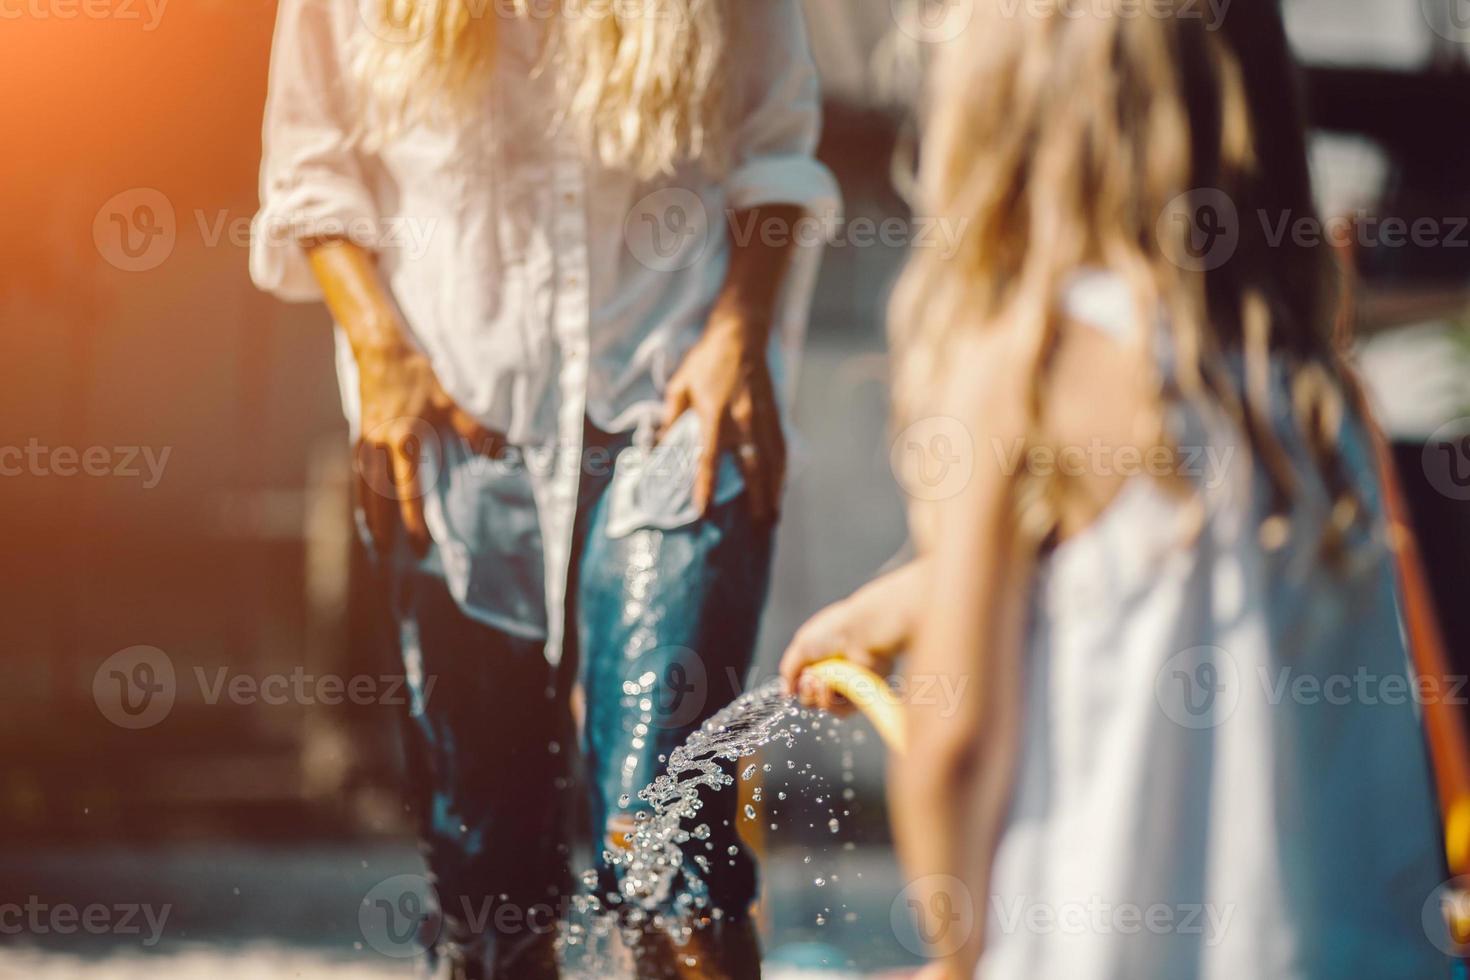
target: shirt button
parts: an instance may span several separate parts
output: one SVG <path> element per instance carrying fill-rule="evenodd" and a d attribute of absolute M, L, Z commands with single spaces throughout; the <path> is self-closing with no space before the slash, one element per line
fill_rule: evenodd
<path fill-rule="evenodd" d="M 566 204 L 571 205 L 575 204 L 577 201 L 577 195 L 573 192 L 565 192 L 563 195 L 563 200 Z"/>
<path fill-rule="evenodd" d="M 580 284 L 580 280 L 576 275 L 566 277 L 565 284 L 567 288 L 577 288 Z"/>

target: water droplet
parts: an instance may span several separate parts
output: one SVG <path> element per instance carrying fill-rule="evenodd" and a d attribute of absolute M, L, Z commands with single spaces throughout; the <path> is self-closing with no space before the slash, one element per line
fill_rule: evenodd
<path fill-rule="evenodd" d="M 826 878 L 818 876 L 814 879 L 814 883 L 816 887 L 824 887 L 827 883 Z"/>

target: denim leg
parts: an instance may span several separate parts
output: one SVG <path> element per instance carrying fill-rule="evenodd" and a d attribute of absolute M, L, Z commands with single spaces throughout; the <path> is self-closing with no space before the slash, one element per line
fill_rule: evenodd
<path fill-rule="evenodd" d="M 636 793 L 663 770 L 663 759 L 708 717 L 739 694 L 751 664 L 769 577 L 772 530 L 753 526 L 744 494 L 713 508 L 704 518 L 672 530 L 642 529 L 616 540 L 606 535 L 606 494 L 588 512 L 579 566 L 577 619 L 586 703 L 584 747 L 589 770 L 592 828 L 600 840 L 610 819 L 645 808 Z M 744 915 L 756 894 L 754 862 L 737 835 L 737 792 L 729 786 L 723 792 L 706 794 L 698 820 L 711 826 L 711 839 L 701 844 L 712 868 L 708 875 L 688 867 L 708 884 L 711 904 L 734 919 Z M 640 690 L 640 679 L 650 679 L 654 686 L 649 694 Z M 604 868 L 604 887 L 612 888 L 609 871 Z"/>
<path fill-rule="evenodd" d="M 446 938 L 467 939 L 477 931 L 515 923 L 513 942 L 526 938 L 522 933 L 547 930 L 571 884 L 564 833 L 572 732 L 566 681 L 544 658 L 541 643 L 510 636 L 465 616 L 446 587 L 435 553 L 416 561 L 400 542 L 385 564 L 395 643 L 402 657 L 412 699 L 405 729 L 405 753 L 410 783 L 415 791 L 421 844 L 444 918 Z M 497 919 L 495 911 L 510 903 L 520 914 Z"/>

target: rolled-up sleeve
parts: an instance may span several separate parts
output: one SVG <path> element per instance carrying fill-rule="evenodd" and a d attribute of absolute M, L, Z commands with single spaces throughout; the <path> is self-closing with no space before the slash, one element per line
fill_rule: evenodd
<path fill-rule="evenodd" d="M 815 156 L 822 124 L 820 80 L 810 51 L 801 0 L 740 0 L 740 8 L 751 15 L 743 24 L 744 104 L 734 136 L 732 167 L 724 182 L 727 205 L 732 212 L 777 204 L 798 205 L 807 214 L 796 230 L 793 255 L 777 301 L 772 327 L 773 376 L 783 401 L 788 405 L 794 402 L 800 359 L 824 248 L 841 223 L 841 194 L 834 176 Z"/>
<path fill-rule="evenodd" d="M 841 203 L 839 189 L 830 171 L 814 158 L 821 127 L 821 89 L 818 74 L 811 54 L 800 0 L 741 0 L 753 15 L 745 25 L 746 102 L 734 135 L 732 168 L 725 181 L 729 207 L 739 211 L 769 204 L 795 204 L 824 221 L 837 221 Z"/>
<path fill-rule="evenodd" d="M 280 0 L 271 58 L 270 78 L 263 131 L 263 155 L 260 180 L 261 207 L 252 224 L 250 272 L 257 286 L 287 300 L 313 300 L 321 295 L 299 242 L 314 237 L 347 237 L 358 241 L 372 235 L 378 219 L 364 161 L 355 144 L 347 43 L 355 26 L 356 4 L 349 0 Z"/>

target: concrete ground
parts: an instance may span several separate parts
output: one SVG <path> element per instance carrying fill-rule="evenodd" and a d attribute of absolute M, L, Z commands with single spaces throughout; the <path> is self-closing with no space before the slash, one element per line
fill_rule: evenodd
<path fill-rule="evenodd" d="M 422 870 L 415 850 L 407 843 L 279 849 L 236 845 L 53 852 L 42 850 L 0 858 L 0 908 L 22 906 L 21 911 L 0 915 L 0 930 L 9 933 L 0 949 L 0 980 L 187 980 L 277 980 L 294 977 L 369 980 L 416 977 L 416 963 L 406 946 L 384 950 L 381 938 L 358 920 L 364 898 L 383 882 Z M 912 934 L 894 930 L 890 915 L 897 896 L 897 872 L 888 851 L 871 848 L 845 850 L 838 846 L 815 852 L 783 851 L 766 861 L 764 922 L 770 978 L 877 976 L 914 963 Z M 79 924 L 88 914 L 97 916 L 91 928 Z"/>

